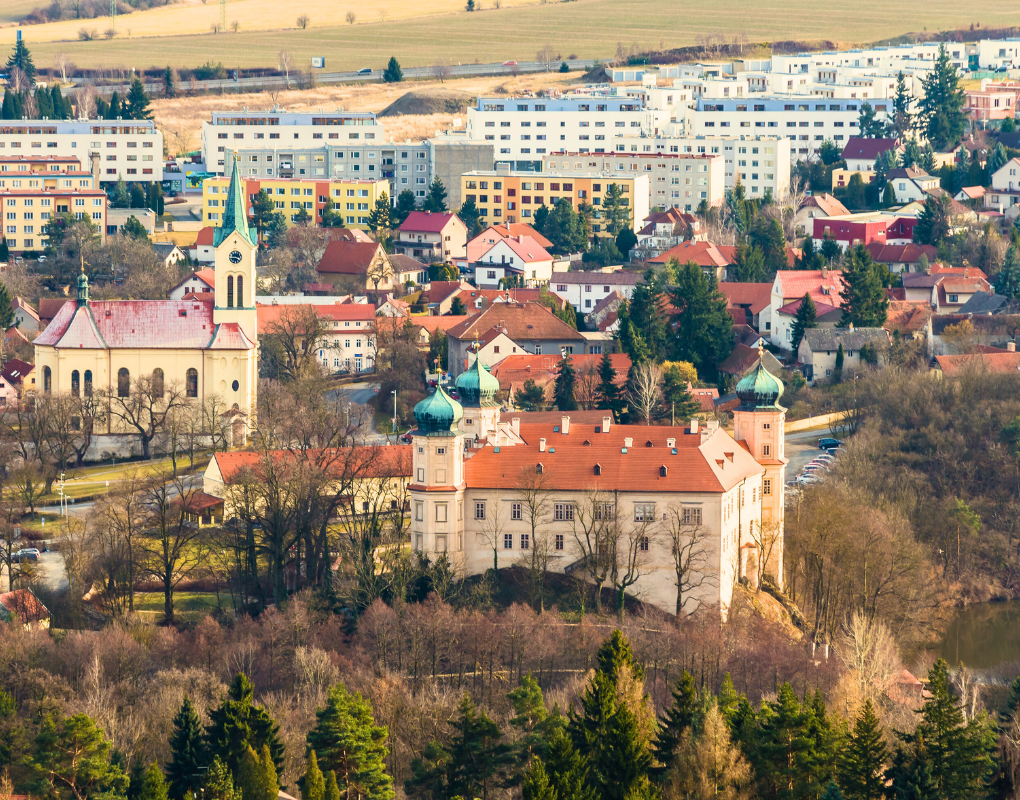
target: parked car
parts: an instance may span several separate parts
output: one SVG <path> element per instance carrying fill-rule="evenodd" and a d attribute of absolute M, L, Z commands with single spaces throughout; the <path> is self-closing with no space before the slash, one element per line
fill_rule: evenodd
<path fill-rule="evenodd" d="M 406 444 L 412 443 L 413 439 L 412 433 L 408 432 L 400 436 L 400 440 Z"/>
<path fill-rule="evenodd" d="M 374 69 L 366 67 L 358 70 L 357 75 L 371 75 Z"/>
<path fill-rule="evenodd" d="M 828 450 L 839 447 L 843 445 L 843 441 L 830 437 L 826 437 L 818 440 L 818 447 L 823 450 Z"/>
<path fill-rule="evenodd" d="M 509 60 L 511 61 L 507 61 L 503 62 L 503 66 L 517 66 L 517 62 L 513 60 Z"/>
<path fill-rule="evenodd" d="M 39 550 L 32 548 L 34 549 L 23 549 L 16 552 L 11 556 L 11 560 L 18 563 L 25 562 L 36 562 L 39 558 Z"/>

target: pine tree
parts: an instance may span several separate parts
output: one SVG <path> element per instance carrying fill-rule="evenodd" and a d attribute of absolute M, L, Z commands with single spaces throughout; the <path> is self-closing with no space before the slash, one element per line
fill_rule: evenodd
<path fill-rule="evenodd" d="M 150 99 L 140 78 L 136 76 L 133 80 L 129 90 L 129 94 L 124 106 L 124 116 L 130 119 L 137 120 L 146 120 L 151 119 L 151 112 L 149 108 Z"/>
<path fill-rule="evenodd" d="M 217 708 L 210 711 L 210 723 L 205 732 L 208 755 L 220 758 L 235 775 L 248 747 L 261 749 L 264 744 L 269 746 L 273 764 L 278 774 L 283 764 L 284 748 L 279 736 L 278 727 L 263 707 L 255 705 L 253 699 L 254 689 L 244 673 L 239 673 L 231 684 L 228 695 Z"/>
<path fill-rule="evenodd" d="M 901 71 L 897 76 L 897 80 L 892 104 L 893 112 L 891 125 L 896 132 L 897 137 L 902 141 L 913 128 L 913 115 L 910 108 L 912 98 L 909 90 L 906 85 L 904 75 Z"/>
<path fill-rule="evenodd" d="M 604 352 L 598 368 L 599 380 L 599 398 L 598 409 L 611 411 L 614 416 L 620 411 L 620 391 L 615 382 L 617 373 L 608 354 Z"/>
<path fill-rule="evenodd" d="M 59 84 L 54 84 L 50 91 L 51 99 L 51 103 L 53 110 L 54 118 L 59 119 L 69 119 L 72 115 L 72 111 L 69 99 L 63 98 L 60 86 Z"/>
<path fill-rule="evenodd" d="M 551 782 L 541 759 L 536 758 L 525 776 L 522 787 L 523 800 L 559 800 L 557 793 Z"/>
<path fill-rule="evenodd" d="M 554 735 L 565 730 L 566 721 L 556 707 L 552 714 L 548 713 L 539 683 L 529 673 L 521 678 L 520 685 L 507 694 L 516 715 L 510 719 L 511 725 L 521 731 L 522 737 L 519 743 L 519 761 L 526 766 L 534 757 L 546 758 Z"/>
<path fill-rule="evenodd" d="M 710 278 L 697 264 L 691 262 L 677 267 L 677 284 L 668 291 L 673 307 L 677 309 L 672 318 L 674 324 L 673 359 L 692 362 L 703 380 L 712 380 L 716 375 L 717 365 L 731 353 L 734 345 L 732 330 L 733 320 L 727 310 L 727 302 L 720 292 L 714 276 Z"/>
<path fill-rule="evenodd" d="M 341 800 L 339 785 L 335 774 L 332 770 L 327 773 L 324 800 Z"/>
<path fill-rule="evenodd" d="M 887 182 L 883 191 L 882 200 L 882 205 L 888 208 L 896 204 L 896 198 L 895 191 L 891 182 Z"/>
<path fill-rule="evenodd" d="M 437 176 L 429 186 L 427 195 L 422 209 L 435 213 L 445 213 L 447 210 L 447 191 L 445 185 Z"/>
<path fill-rule="evenodd" d="M 21 69 L 29 83 L 34 83 L 36 71 L 31 54 L 23 40 L 19 38 L 16 42 L 14 51 L 8 59 L 6 63 L 6 69 L 8 73 L 15 68 Z"/>
<path fill-rule="evenodd" d="M 387 66 L 384 72 L 383 78 L 385 82 L 390 83 L 401 82 L 403 79 L 403 74 L 400 66 L 395 57 L 391 56 Z"/>
<path fill-rule="evenodd" d="M 663 400 L 662 417 L 668 417 L 672 420 L 689 420 L 702 411 L 701 403 L 696 399 L 688 388 L 689 380 L 675 362 L 663 362 L 662 367 L 663 378 L 662 383 Z"/>
<path fill-rule="evenodd" d="M 622 187 L 615 183 L 611 183 L 607 186 L 602 206 L 603 229 L 607 231 L 614 237 L 630 224 L 630 207 L 626 205 Z"/>
<path fill-rule="evenodd" d="M 457 214 L 466 227 L 469 240 L 479 234 L 482 229 L 482 225 L 480 221 L 479 211 L 474 200 L 470 198 L 463 202 Z"/>
<path fill-rule="evenodd" d="M 842 313 L 840 325 L 846 327 L 852 324 L 856 327 L 880 327 L 885 324 L 889 305 L 889 301 L 884 289 L 879 269 L 864 245 L 858 245 L 851 250 L 849 261 L 842 275 L 844 286 L 840 296 Z"/>
<path fill-rule="evenodd" d="M 1020 249 L 1014 244 L 1008 247 L 1001 269 L 994 278 L 994 293 L 1013 299 L 1020 298 Z"/>
<path fill-rule="evenodd" d="M 112 93 L 109 106 L 107 110 L 105 118 L 111 120 L 115 120 L 119 117 L 123 116 L 124 113 L 122 109 L 121 102 L 118 92 L 116 90 Z"/>
<path fill-rule="evenodd" d="M 699 715 L 700 707 L 697 689 L 692 675 L 685 668 L 679 680 L 672 690 L 673 702 L 660 719 L 658 729 L 652 750 L 658 765 L 653 767 L 652 774 L 660 780 L 664 779 L 676 763 L 677 751 L 684 734 L 692 730 Z"/>
<path fill-rule="evenodd" d="M 202 791 L 199 795 L 190 791 L 185 794 L 184 800 L 193 800 L 200 796 L 208 800 L 242 800 L 240 789 L 236 788 L 231 772 L 219 758 L 214 758 L 208 770 L 203 777 Z"/>
<path fill-rule="evenodd" d="M 389 233 L 393 225 L 390 213 L 390 201 L 388 193 L 382 191 L 369 215 L 368 222 L 369 231 L 377 235 L 377 240 L 381 242 L 388 237 Z"/>
<path fill-rule="evenodd" d="M 138 800 L 167 800 L 168 796 L 167 786 L 164 781 L 164 776 L 154 761 L 145 772 L 138 798 Z"/>
<path fill-rule="evenodd" d="M 393 795 L 392 780 L 386 772 L 385 764 L 388 753 L 386 745 L 387 728 L 374 725 L 371 704 L 358 693 L 351 694 L 341 682 L 330 687 L 325 708 L 316 711 L 317 723 L 307 736 L 308 747 L 316 753 L 324 770 L 331 770 L 337 774 L 341 793 L 348 800 L 361 797 L 370 800 L 389 800 Z"/>
<path fill-rule="evenodd" d="M 182 800 L 189 790 L 197 797 L 201 784 L 201 774 L 206 765 L 202 740 L 201 722 L 189 697 L 186 696 L 173 722 L 173 729 L 169 740 L 171 755 L 166 767 L 169 797 L 173 800 Z"/>
<path fill-rule="evenodd" d="M 559 365 L 554 388 L 554 403 L 559 411 L 570 411 L 578 409 L 574 395 L 575 379 L 576 375 L 570 358 L 564 356 Z"/>
<path fill-rule="evenodd" d="M 821 797 L 821 800 L 843 800 L 847 796 L 841 791 L 839 786 L 834 782 L 830 781 Z M 876 798 L 881 798 L 881 795 L 876 795 Z"/>
<path fill-rule="evenodd" d="M 943 151 L 955 146 L 960 140 L 965 129 L 966 115 L 964 108 L 966 96 L 959 84 L 960 77 L 956 68 L 950 61 L 944 42 L 940 47 L 932 69 L 922 78 L 923 92 L 918 104 L 919 127 L 936 150 Z"/>
<path fill-rule="evenodd" d="M 734 256 L 734 262 L 731 272 L 731 277 L 733 281 L 750 283 L 763 282 L 767 279 L 767 270 L 764 255 L 760 247 L 741 242 L 737 247 Z"/>
<path fill-rule="evenodd" d="M 791 348 L 794 354 L 798 352 L 800 344 L 805 334 L 806 330 L 817 326 L 817 310 L 813 300 L 810 296 L 810 294 L 806 292 L 797 311 L 791 334 L 792 341 Z"/>
<path fill-rule="evenodd" d="M 316 754 L 314 749 L 310 749 L 307 761 L 306 770 L 301 786 L 301 794 L 302 800 L 324 800 L 325 792 L 325 780 L 323 774 L 318 765 Z"/>
<path fill-rule="evenodd" d="M 842 375 L 845 357 L 844 350 L 842 342 L 840 342 L 837 351 L 832 376 L 833 383 L 840 383 L 842 379 Z"/>
<path fill-rule="evenodd" d="M 880 725 L 870 699 L 865 704 L 855 720 L 853 728 L 841 753 L 838 768 L 839 783 L 847 800 L 878 800 L 882 797 L 885 784 L 884 767 L 888 759 L 888 752 L 883 739 Z"/>
<path fill-rule="evenodd" d="M 8 88 L 4 92 L 2 107 L 0 107 L 0 118 L 8 120 L 17 119 L 16 109 L 15 96 L 12 90 Z"/>
<path fill-rule="evenodd" d="M 9 262 L 10 256 L 9 246 L 8 245 L 5 237 L 0 239 L 0 263 L 5 263 Z"/>
<path fill-rule="evenodd" d="M 44 87 L 40 87 L 35 90 L 35 100 L 37 111 L 38 118 L 54 119 L 54 116 L 52 104 L 49 92 Z"/>
<path fill-rule="evenodd" d="M 163 78 L 164 84 L 164 97 L 169 99 L 175 97 L 177 93 L 174 77 L 173 69 L 168 65 L 165 69 Z"/>
<path fill-rule="evenodd" d="M 559 800 L 594 800 L 595 795 L 586 782 L 587 764 L 574 748 L 570 738 L 562 727 L 557 727 L 551 731 L 544 763 L 551 783 Z"/>
<path fill-rule="evenodd" d="M 237 783 L 242 795 L 243 800 L 277 800 L 278 784 L 275 770 L 267 747 L 263 747 L 263 752 L 257 754 L 251 746 L 247 746 L 240 761 L 237 778 Z"/>
<path fill-rule="evenodd" d="M 802 707 L 789 684 L 781 685 L 776 701 L 764 704 L 759 725 L 757 748 L 757 772 L 769 790 L 769 795 L 784 798 L 817 796 L 821 791 L 816 772 L 818 756 L 815 739 L 809 734 L 814 716 L 811 710 Z"/>

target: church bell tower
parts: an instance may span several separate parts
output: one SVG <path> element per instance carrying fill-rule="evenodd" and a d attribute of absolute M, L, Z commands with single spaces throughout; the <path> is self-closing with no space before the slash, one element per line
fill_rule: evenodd
<path fill-rule="evenodd" d="M 222 225 L 214 230 L 215 303 L 214 304 L 214 323 L 237 323 L 252 342 L 257 341 L 257 314 L 255 302 L 256 286 L 256 256 L 258 248 L 257 235 L 248 224 L 245 184 L 239 174 L 238 161 L 235 153 L 227 195 L 223 209 Z"/>

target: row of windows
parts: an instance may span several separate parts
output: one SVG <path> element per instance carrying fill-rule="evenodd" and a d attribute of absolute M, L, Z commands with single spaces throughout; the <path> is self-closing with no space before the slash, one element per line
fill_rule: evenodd
<path fill-rule="evenodd" d="M 633 518 L 635 522 L 647 522 L 656 520 L 656 503 L 635 503 L 633 507 Z M 683 506 L 681 513 L 682 524 L 699 526 L 703 523 L 702 508 L 695 506 Z M 554 521 L 573 521 L 575 517 L 575 507 L 573 503 L 553 503 Z M 601 520 L 610 520 L 615 512 L 614 503 L 601 503 L 595 508 L 594 519 Z M 522 521 L 525 510 L 525 504 L 512 501 L 510 510 L 511 520 Z M 480 521 L 486 520 L 486 501 L 475 501 L 474 519 Z M 437 504 L 437 515 L 443 513 L 441 520 L 438 515 L 435 521 L 446 522 L 446 504 Z M 764 494 L 770 494 L 772 489 L 769 488 Z M 422 516 L 417 516 L 418 521 Z M 441 506 L 442 512 L 438 511 Z"/>
<path fill-rule="evenodd" d="M 347 138 L 353 140 L 362 139 L 361 133 L 355 132 L 348 132 Z M 373 140 L 377 137 L 374 132 L 365 132 L 363 138 L 366 140 Z M 310 137 L 314 140 L 320 140 L 324 138 L 323 133 L 317 132 L 313 132 Z M 258 140 L 265 139 L 265 133 L 258 132 L 253 134 L 252 138 Z M 232 138 L 236 140 L 242 140 L 246 137 L 244 133 L 233 133 Z M 269 139 L 280 139 L 280 134 L 272 131 L 269 135 Z M 328 135 L 328 139 L 339 139 L 339 134 L 331 131 Z M 229 138 L 227 133 L 218 133 L 216 138 L 221 140 Z M 296 132 L 292 135 L 295 140 L 301 138 L 300 134 Z"/>
<path fill-rule="evenodd" d="M 93 397 L 93 374 L 91 370 L 84 370 L 84 386 L 82 386 L 82 374 L 77 370 L 73 370 L 71 374 L 71 394 L 77 397 L 83 391 L 85 397 Z M 117 375 L 117 397 L 126 398 L 130 396 L 130 371 L 126 368 L 119 368 Z M 198 398 L 198 371 L 194 368 L 189 368 L 186 373 L 185 389 L 187 398 Z M 163 369 L 157 368 L 152 372 L 151 383 L 152 394 L 161 398 L 165 392 Z M 43 370 L 43 391 L 48 394 L 52 391 L 52 369 L 47 365 Z M 234 381 L 234 388 L 236 392 L 238 382 Z"/>

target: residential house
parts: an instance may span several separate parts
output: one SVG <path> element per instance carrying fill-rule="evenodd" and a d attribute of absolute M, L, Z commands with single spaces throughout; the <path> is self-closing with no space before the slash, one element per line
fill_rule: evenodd
<path fill-rule="evenodd" d="M 727 246 L 719 246 L 707 241 L 687 241 L 655 257 L 648 260 L 648 264 L 665 264 L 674 259 L 681 264 L 692 261 L 702 268 L 707 274 L 714 277 L 720 283 L 725 280 L 727 267 L 734 263 L 735 247 Z"/>
<path fill-rule="evenodd" d="M 783 329 L 785 341 L 782 346 L 788 350 L 792 349 L 793 329 L 797 314 L 804 300 L 798 299 L 778 309 L 777 314 L 777 327 Z M 836 328 L 842 320 L 842 309 L 837 305 L 831 303 L 816 302 L 816 327 L 823 328 Z M 839 302 L 839 298 L 834 298 L 835 302 Z"/>
<path fill-rule="evenodd" d="M 937 256 L 937 249 L 930 245 L 905 244 L 901 245 L 885 244 L 878 242 L 873 242 L 866 246 L 874 261 L 885 264 L 892 273 L 916 272 L 922 255 L 924 255 L 929 265 L 935 263 Z"/>
<path fill-rule="evenodd" d="M 533 240 L 546 250 L 551 250 L 553 244 L 530 225 L 523 223 L 507 223 L 489 227 L 467 242 L 465 256 L 451 259 L 452 263 L 463 271 L 470 271 L 474 263 L 493 245 L 500 239 L 525 236 Z"/>
<path fill-rule="evenodd" d="M 11 306 L 14 313 L 15 323 L 16 327 L 22 331 L 31 333 L 40 331 L 40 322 L 39 313 L 26 301 L 20 297 L 16 297 L 12 299 Z"/>
<path fill-rule="evenodd" d="M 67 297 L 59 297 L 55 298 L 40 298 L 38 306 L 38 311 L 40 322 L 40 327 L 44 329 L 57 315 L 67 302 Z"/>
<path fill-rule="evenodd" d="M 842 157 L 847 163 L 847 170 L 851 172 L 872 172 L 877 158 L 889 150 L 894 150 L 898 155 L 903 149 L 896 138 L 871 138 L 851 136 L 842 152 Z M 865 178 L 866 183 L 871 179 Z"/>
<path fill-rule="evenodd" d="M 387 257 L 394 273 L 393 283 L 395 288 L 407 287 L 422 284 L 427 281 L 428 271 L 426 266 L 418 259 L 399 253 L 391 253 Z"/>
<path fill-rule="evenodd" d="M 259 338 L 280 333 L 290 335 L 300 331 L 302 315 L 305 309 L 311 308 L 324 324 L 324 332 L 321 340 L 315 343 L 317 347 L 316 357 L 326 374 L 347 374 L 369 372 L 375 369 L 376 353 L 375 307 L 369 304 L 333 303 L 329 304 L 257 305 Z"/>
<path fill-rule="evenodd" d="M 923 335 L 933 311 L 927 302 L 915 302 L 900 300 L 890 300 L 886 321 L 883 327 L 893 335 L 898 335 L 902 338 L 917 338 Z"/>
<path fill-rule="evenodd" d="M 789 347 L 791 319 L 777 314 L 780 308 L 803 298 L 805 294 L 809 294 L 816 305 L 839 306 L 841 293 L 844 287 L 841 271 L 824 269 L 823 270 L 782 270 L 778 271 L 772 285 L 770 304 L 771 328 L 767 327 L 761 331 L 761 335 L 770 337 L 772 344 L 781 347 Z"/>
<path fill-rule="evenodd" d="M 961 188 L 959 192 L 953 197 L 956 201 L 964 203 L 969 202 L 983 203 L 983 199 L 986 192 L 986 188 L 982 186 L 970 186 Z"/>
<path fill-rule="evenodd" d="M 816 242 L 820 242 L 824 239 L 833 239 L 843 250 L 861 244 L 866 246 L 873 242 L 886 243 L 887 229 L 894 219 L 889 215 L 879 212 L 865 212 L 836 217 L 814 219 L 811 234 Z"/>
<path fill-rule="evenodd" d="M 157 256 L 162 260 L 165 266 L 171 266 L 179 264 L 186 260 L 186 255 L 175 243 L 153 243 L 152 247 Z"/>
<path fill-rule="evenodd" d="M 394 289 L 394 270 L 381 244 L 373 242 L 363 242 L 339 240 L 328 243 L 316 269 L 319 281 L 335 285 L 343 281 L 352 280 L 372 291 Z"/>
<path fill-rule="evenodd" d="M 526 380 L 532 380 L 545 391 L 546 402 L 552 402 L 555 383 L 562 358 L 556 355 L 548 355 L 512 354 L 505 357 L 492 366 L 490 372 L 499 381 L 500 391 L 508 393 L 509 402 L 513 403 L 515 392 L 523 387 Z M 586 381 L 578 378 L 590 370 L 597 371 L 602 359 L 601 355 L 593 354 L 571 355 L 571 364 L 575 372 L 575 395 L 582 403 L 585 398 L 577 397 L 579 393 L 584 394 Z M 616 374 L 614 382 L 622 391 L 625 387 L 631 366 L 630 357 L 624 353 L 613 353 L 609 357 Z"/>
<path fill-rule="evenodd" d="M 934 359 L 933 371 L 938 375 L 954 377 L 969 372 L 1010 374 L 1015 375 L 1020 369 L 1020 353 L 1016 352 L 1015 347 L 1011 350 L 1007 350 L 999 352 L 981 352 L 969 354 L 947 355 L 937 355 Z"/>
<path fill-rule="evenodd" d="M 717 368 L 721 375 L 730 382 L 736 381 L 756 369 L 760 360 L 769 372 L 777 375 L 783 370 L 783 366 L 773 354 L 766 350 L 761 350 L 756 346 L 751 346 L 741 343 L 737 343 L 730 355 L 719 364 Z"/>
<path fill-rule="evenodd" d="M 995 314 L 1013 314 L 1020 313 L 1020 300 L 1015 300 L 1005 296 L 997 294 L 993 291 L 977 291 L 970 298 L 959 310 L 960 314 L 984 315 Z"/>
<path fill-rule="evenodd" d="M 961 347 L 968 349 L 979 349 L 984 346 L 1005 349 L 1015 341 L 1016 330 L 1020 330 L 1020 314 L 971 315 L 955 314 L 934 314 L 930 317 L 925 331 L 929 358 L 947 354 L 959 354 Z M 961 328 L 961 323 L 967 323 Z"/>
<path fill-rule="evenodd" d="M 845 376 L 861 369 L 865 363 L 861 358 L 861 349 L 866 346 L 874 350 L 880 359 L 889 342 L 889 335 L 884 328 L 851 328 L 843 329 L 810 328 L 806 331 L 798 352 L 798 359 L 802 365 L 802 373 L 809 384 L 833 376 L 840 346 L 843 351 L 843 362 L 842 369 Z"/>
<path fill-rule="evenodd" d="M 598 302 L 584 317 L 586 327 L 590 330 L 594 328 L 604 332 L 615 332 L 619 326 L 618 312 L 620 305 L 626 300 L 619 291 L 613 290 L 610 294 Z"/>
<path fill-rule="evenodd" d="M 214 234 L 216 229 L 212 226 L 204 226 L 198 232 L 195 243 L 191 253 L 191 259 L 194 263 L 203 264 L 211 264 L 214 260 Z"/>
<path fill-rule="evenodd" d="M 182 300 L 187 293 L 193 293 L 215 292 L 215 273 L 213 268 L 204 268 L 196 271 L 183 280 L 169 292 L 169 300 Z"/>
<path fill-rule="evenodd" d="M 573 306 L 576 312 L 587 315 L 603 300 L 615 292 L 628 301 L 632 296 L 635 288 L 639 282 L 644 282 L 640 273 L 618 270 L 613 272 L 586 271 L 557 272 L 552 280 L 551 288 Z"/>
<path fill-rule="evenodd" d="M 433 281 L 420 293 L 417 305 L 422 305 L 429 315 L 445 315 L 451 313 L 454 300 L 464 291 L 470 291 L 473 287 L 468 283 L 461 281 Z M 462 297 L 460 302 L 465 303 Z"/>
<path fill-rule="evenodd" d="M 456 214 L 421 211 L 412 211 L 398 229 L 393 244 L 394 252 L 412 257 L 426 264 L 451 262 L 455 258 L 463 258 L 466 254 L 467 228 Z"/>
<path fill-rule="evenodd" d="M 376 313 L 378 317 L 407 318 L 410 314 L 410 304 L 400 299 L 388 297 L 376 307 Z"/>
<path fill-rule="evenodd" d="M 36 392 L 36 374 L 34 365 L 16 358 L 12 358 L 6 362 L 0 372 L 0 405 L 14 405 L 23 394 L 30 394 Z"/>
<path fill-rule="evenodd" d="M 687 240 L 701 241 L 706 238 L 700 220 L 696 215 L 684 212 L 675 207 L 659 212 L 652 211 L 643 221 L 643 227 L 636 231 L 638 242 L 638 248 L 649 252 L 649 257 L 665 251 Z"/>
<path fill-rule="evenodd" d="M 485 331 L 473 342 L 468 354 L 469 366 L 477 360 L 487 369 L 510 356 L 516 356 L 527 352 L 509 337 L 504 329 L 498 326 Z"/>
<path fill-rule="evenodd" d="M 558 311 L 563 311 L 567 304 L 566 300 L 558 294 L 543 288 L 530 288 L 512 287 L 504 289 L 486 289 L 471 287 L 470 290 L 465 289 L 460 296 L 470 313 L 483 310 L 493 303 L 516 302 L 550 302 L 554 303 Z"/>
<path fill-rule="evenodd" d="M 794 216 L 794 226 L 797 231 L 802 231 L 808 235 L 813 235 L 815 219 L 826 219 L 850 215 L 850 211 L 838 200 L 830 194 L 823 193 L 815 195 L 806 196 L 800 204 Z"/>
<path fill-rule="evenodd" d="M 928 175 L 924 170 L 910 168 L 895 168 L 888 171 L 886 175 L 887 182 L 892 185 L 897 203 L 905 203 L 927 199 L 928 196 L 934 193 L 941 193 L 940 177 Z"/>
<path fill-rule="evenodd" d="M 992 174 L 990 185 L 984 195 L 984 208 L 1006 213 L 1014 219 L 1018 210 L 1013 208 L 1020 200 L 1020 158 L 1013 158 Z"/>
<path fill-rule="evenodd" d="M 956 314 L 976 292 L 990 292 L 991 287 L 983 272 L 976 268 L 947 268 L 937 264 L 924 273 L 905 273 L 902 277 L 905 301 L 926 302 L 939 314 Z"/>
<path fill-rule="evenodd" d="M 39 600 L 31 589 L 27 588 L 0 593 L 0 621 L 21 623 L 27 630 L 37 629 L 46 630 L 50 628 L 50 613 L 44 604 Z"/>
<path fill-rule="evenodd" d="M 547 285 L 552 275 L 553 257 L 533 239 L 525 236 L 503 237 L 485 251 L 474 264 L 475 283 L 482 288 L 499 288 L 503 278 L 515 278 L 523 282 L 526 287 L 537 287 Z"/>
<path fill-rule="evenodd" d="M 498 325 L 510 339 L 529 353 L 561 355 L 585 352 L 587 343 L 583 336 L 556 316 L 547 308 L 537 303 L 503 303 L 495 304 L 448 330 L 449 368 L 455 378 L 468 366 L 467 353 L 475 339 Z"/>
<path fill-rule="evenodd" d="M 391 330 L 391 324 L 398 329 L 402 329 L 409 322 L 414 332 L 414 342 L 421 349 L 428 349 L 431 337 L 438 331 L 445 332 L 461 324 L 472 317 L 471 315 L 447 316 L 422 316 L 416 315 L 407 319 L 395 318 L 391 320 L 377 321 L 377 325 L 381 328 L 385 325 L 387 331 Z"/>
<path fill-rule="evenodd" d="M 986 78 L 981 80 L 979 88 L 966 90 L 965 112 L 973 122 L 984 123 L 994 120 L 1013 119 L 1016 114 L 1018 100 L 1020 100 L 1020 83 L 1014 80 L 994 81 Z"/>
<path fill-rule="evenodd" d="M 724 282 L 719 285 L 719 289 L 726 298 L 728 309 L 736 324 L 746 324 L 757 330 L 761 330 L 764 323 L 771 321 L 769 315 L 772 283 L 762 283 Z M 764 319 L 761 318 L 764 311 Z"/>

